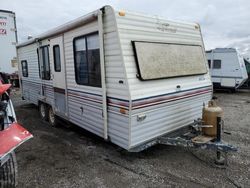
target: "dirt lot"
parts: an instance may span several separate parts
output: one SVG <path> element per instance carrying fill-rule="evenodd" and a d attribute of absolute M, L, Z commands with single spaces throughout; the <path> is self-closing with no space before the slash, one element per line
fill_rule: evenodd
<path fill-rule="evenodd" d="M 39 119 L 38 111 L 35 106 L 22 102 L 18 92 L 12 95 L 18 119 L 35 137 L 17 149 L 17 157 L 19 168 L 19 188 L 28 187 L 32 188 L 37 187 L 58 187 L 62 188 L 77 187 L 250 187 L 250 92 L 242 91 L 234 94 L 224 93 L 216 93 L 218 103 L 222 106 L 225 112 L 225 118 L 226 130 L 232 133 L 231 135 L 223 135 L 224 140 L 238 147 L 240 151 L 228 155 L 228 166 L 222 169 L 216 168 L 213 164 L 214 153 L 206 151 L 189 150 L 184 148 L 158 145 L 139 153 L 129 153 L 120 148 L 97 137 L 92 134 L 74 126 L 70 128 L 63 126 L 59 128 L 53 128 Z"/>

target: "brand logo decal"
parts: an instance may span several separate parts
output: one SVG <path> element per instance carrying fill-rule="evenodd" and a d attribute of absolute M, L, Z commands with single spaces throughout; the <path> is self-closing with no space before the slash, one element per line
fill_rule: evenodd
<path fill-rule="evenodd" d="M 6 29 L 0 29 L 0 35 L 6 35 L 7 33 Z"/>
<path fill-rule="evenodd" d="M 160 23 L 158 19 L 158 21 L 156 25 L 157 25 L 156 28 L 160 31 L 165 32 L 176 33 L 177 32 L 177 28 L 174 27 L 167 23 Z"/>

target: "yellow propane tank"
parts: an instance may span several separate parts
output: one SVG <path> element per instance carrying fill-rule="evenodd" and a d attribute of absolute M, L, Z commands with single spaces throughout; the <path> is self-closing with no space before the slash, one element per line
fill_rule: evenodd
<path fill-rule="evenodd" d="M 203 127 L 202 130 L 203 134 L 207 136 L 209 136 L 216 137 L 217 131 L 217 117 L 222 117 L 223 113 L 223 109 L 216 105 L 215 101 L 212 100 L 208 102 L 208 106 L 204 106 L 203 109 L 203 113 L 202 115 L 203 125 L 213 126 L 211 127 Z"/>

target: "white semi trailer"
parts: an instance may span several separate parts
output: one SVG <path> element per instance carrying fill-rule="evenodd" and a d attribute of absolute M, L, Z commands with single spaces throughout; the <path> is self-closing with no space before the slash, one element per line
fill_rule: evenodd
<path fill-rule="evenodd" d="M 0 10 L 0 61 L 0 72 L 8 75 L 10 80 L 13 81 L 18 80 L 17 73 L 18 69 L 17 58 L 16 48 L 17 40 L 16 17 L 14 12 L 6 10 Z"/>

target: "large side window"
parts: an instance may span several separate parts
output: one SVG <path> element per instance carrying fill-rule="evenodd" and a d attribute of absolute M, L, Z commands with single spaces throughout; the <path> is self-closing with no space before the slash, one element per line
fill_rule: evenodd
<path fill-rule="evenodd" d="M 50 69 L 49 54 L 49 50 L 48 46 L 44 46 L 40 47 L 40 53 L 38 51 L 38 63 L 40 71 L 40 75 L 42 79 L 46 80 L 50 80 Z M 42 57 L 39 57 L 40 54 Z"/>
<path fill-rule="evenodd" d="M 54 45 L 53 48 L 53 52 L 54 64 L 54 68 L 55 72 L 61 72 L 61 64 L 60 53 L 60 49 L 59 45 Z"/>
<path fill-rule="evenodd" d="M 213 69 L 221 69 L 221 60 L 213 60 Z"/>
<path fill-rule="evenodd" d="M 22 60 L 21 62 L 22 72 L 23 77 L 28 77 L 28 65 L 26 60 Z"/>
<path fill-rule="evenodd" d="M 82 85 L 86 85 L 96 87 L 101 87 L 101 80 L 100 61 L 99 42 L 98 33 L 94 33 L 96 34 L 92 34 L 75 38 L 73 42 L 74 46 L 74 53 L 75 73 L 75 77 L 77 84 Z"/>

